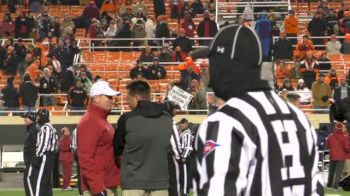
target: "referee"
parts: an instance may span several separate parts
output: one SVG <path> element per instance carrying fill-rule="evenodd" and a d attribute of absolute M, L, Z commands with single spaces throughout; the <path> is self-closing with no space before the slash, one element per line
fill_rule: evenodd
<path fill-rule="evenodd" d="M 28 177 L 34 181 L 32 188 L 30 186 L 31 195 L 36 196 L 52 196 L 52 184 L 51 179 L 53 167 L 55 156 L 55 151 L 57 151 L 57 147 L 58 137 L 55 128 L 50 124 L 49 115 L 49 111 L 46 109 L 40 109 L 37 114 L 37 122 L 40 128 L 37 134 L 37 139 L 35 156 L 33 157 L 31 165 L 33 169 L 31 175 Z"/>
<path fill-rule="evenodd" d="M 324 195 L 323 183 L 317 169 L 318 159 L 316 136 L 315 131 L 303 113 L 294 106 L 283 101 L 275 94 L 266 81 L 260 79 L 260 74 L 262 62 L 262 50 L 260 41 L 254 30 L 249 27 L 230 25 L 221 29 L 212 42 L 210 47 L 194 51 L 192 55 L 194 58 L 205 57 L 209 58 L 210 85 L 213 89 L 216 96 L 222 99 L 226 102 L 219 110 L 207 118 L 200 126 L 195 143 L 197 172 L 194 178 L 195 184 L 194 190 L 197 196 L 222 196 L 247 195 L 259 196 Z"/>

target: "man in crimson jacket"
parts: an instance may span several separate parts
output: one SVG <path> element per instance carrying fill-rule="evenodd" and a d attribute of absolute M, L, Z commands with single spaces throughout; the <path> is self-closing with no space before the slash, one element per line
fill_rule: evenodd
<path fill-rule="evenodd" d="M 114 189 L 120 184 L 119 169 L 115 163 L 113 145 L 114 129 L 107 120 L 109 114 L 112 107 L 113 97 L 119 93 L 110 88 L 108 83 L 105 81 L 99 81 L 91 86 L 90 93 L 91 101 L 85 114 L 80 121 L 77 127 L 77 148 L 80 167 L 82 184 L 82 188 L 84 195 L 101 196 L 113 195 Z"/>
<path fill-rule="evenodd" d="M 70 128 L 64 127 L 61 131 L 62 135 L 61 139 L 59 141 L 59 153 L 60 151 L 59 158 L 62 166 L 63 172 L 63 184 L 62 189 L 68 191 L 73 190 L 70 186 L 71 177 L 72 173 L 73 155 L 73 153 L 70 147 L 71 141 L 71 133 L 69 129 Z"/>
<path fill-rule="evenodd" d="M 327 138 L 327 147 L 329 148 L 330 154 L 330 162 L 328 180 L 327 187 L 331 187 L 335 189 L 338 189 L 340 179 L 343 171 L 346 153 L 350 152 L 350 144 L 348 136 L 345 126 L 343 123 L 338 122 L 335 126 L 334 132 L 330 134 Z"/>

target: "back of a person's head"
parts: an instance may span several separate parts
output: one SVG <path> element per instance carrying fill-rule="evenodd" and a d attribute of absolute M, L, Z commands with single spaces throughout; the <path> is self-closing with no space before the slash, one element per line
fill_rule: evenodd
<path fill-rule="evenodd" d="M 131 96 L 137 96 L 142 99 L 145 100 L 150 101 L 151 99 L 151 89 L 148 83 L 144 81 L 140 80 L 136 80 L 131 82 L 126 86 L 126 88 Z"/>

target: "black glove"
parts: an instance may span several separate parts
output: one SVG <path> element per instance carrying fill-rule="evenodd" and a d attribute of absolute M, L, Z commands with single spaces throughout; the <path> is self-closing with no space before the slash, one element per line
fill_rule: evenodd
<path fill-rule="evenodd" d="M 105 190 L 101 192 L 94 195 L 95 196 L 107 196 L 107 191 Z"/>
<path fill-rule="evenodd" d="M 32 161 L 31 165 L 36 168 L 39 168 L 42 161 L 42 157 L 34 157 Z"/>
<path fill-rule="evenodd" d="M 321 99 L 323 102 L 327 102 L 329 98 L 329 96 L 322 96 Z"/>

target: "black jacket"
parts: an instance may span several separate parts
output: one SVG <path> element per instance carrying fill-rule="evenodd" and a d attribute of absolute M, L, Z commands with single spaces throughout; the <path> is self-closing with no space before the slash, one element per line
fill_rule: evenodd
<path fill-rule="evenodd" d="M 278 42 L 277 40 L 273 46 L 273 55 L 275 59 L 292 59 L 293 57 L 293 52 L 292 43 L 287 39 L 279 39 Z"/>
<path fill-rule="evenodd" d="M 164 22 L 161 22 L 157 24 L 155 32 L 155 37 L 158 38 L 163 38 L 161 37 L 169 38 L 170 36 L 170 30 L 168 24 Z"/>
<path fill-rule="evenodd" d="M 2 98 L 5 103 L 4 104 L 5 107 L 18 107 L 19 105 L 19 97 L 16 87 L 15 89 L 13 85 L 7 85 L 2 91 L 3 96 Z"/>
<path fill-rule="evenodd" d="M 310 22 L 308 26 L 308 31 L 312 34 L 310 35 L 317 36 L 323 36 L 325 31 L 326 31 L 326 23 L 323 19 L 319 19 L 313 18 Z"/>
<path fill-rule="evenodd" d="M 79 107 L 85 107 L 85 105 L 87 97 L 87 92 L 82 88 L 81 88 L 74 87 L 70 89 L 69 94 L 70 102 L 70 106 Z"/>
<path fill-rule="evenodd" d="M 39 129 L 36 125 L 35 123 L 32 124 L 26 127 L 26 137 L 24 143 L 23 153 L 25 165 L 27 166 L 31 164 L 34 157 L 35 157 L 36 152 L 36 148 L 38 129 Z"/>
<path fill-rule="evenodd" d="M 19 44 L 15 44 L 14 46 L 15 50 L 15 52 L 20 61 L 24 60 L 25 57 L 27 53 L 27 49 L 24 45 L 20 46 Z"/>
<path fill-rule="evenodd" d="M 5 67 L 4 67 L 8 74 L 15 75 L 17 74 L 18 65 L 20 61 L 19 60 L 17 56 L 15 55 L 11 56 L 8 56 L 6 60 L 5 61 Z"/>
<path fill-rule="evenodd" d="M 36 101 L 38 97 L 38 88 L 30 81 L 25 81 L 27 82 L 22 83 L 20 87 L 19 94 L 20 97 L 22 97 L 22 104 L 26 106 L 31 107 L 35 106 Z"/>
<path fill-rule="evenodd" d="M 331 63 L 327 63 L 327 61 L 331 61 L 330 60 L 326 58 L 327 59 L 319 59 L 318 61 L 319 65 L 319 69 L 322 70 L 330 70 L 331 68 Z"/>
<path fill-rule="evenodd" d="M 172 131 L 172 117 L 165 112 L 162 104 L 155 103 L 147 101 L 139 101 L 137 107 L 130 112 L 125 113 L 120 117 L 118 121 L 114 139 L 114 147 L 116 156 L 122 155 L 121 166 L 121 170 L 122 188 L 127 189 L 154 190 L 167 189 L 169 185 L 168 164 L 167 158 L 169 145 L 170 145 L 170 138 Z"/>
<path fill-rule="evenodd" d="M 333 97 L 335 101 L 335 102 L 339 102 L 341 99 L 341 86 L 337 86 L 334 90 L 334 94 Z M 347 86 L 347 94 L 349 98 L 350 96 L 350 86 Z"/>
<path fill-rule="evenodd" d="M 337 17 L 338 16 L 328 16 L 325 18 L 327 26 L 327 31 L 328 35 L 330 35 L 334 34 L 334 30 L 333 29 L 334 25 L 339 23 L 339 21 Z"/>
<path fill-rule="evenodd" d="M 340 53 L 341 52 L 343 54 L 350 54 L 350 43 L 343 43 L 341 47 Z"/>
<path fill-rule="evenodd" d="M 159 65 L 158 66 L 154 65 L 152 65 L 149 69 L 150 74 L 146 74 L 146 79 L 150 80 L 165 79 L 166 77 L 166 71 L 164 67 Z"/>
<path fill-rule="evenodd" d="M 217 25 L 215 21 L 211 20 L 207 21 L 204 20 L 200 22 L 197 28 L 197 33 L 199 37 L 204 37 L 205 23 L 205 22 L 209 22 L 210 37 L 214 37 L 218 31 L 217 29 Z"/>
<path fill-rule="evenodd" d="M 65 75 L 64 75 L 62 80 L 61 81 L 61 89 L 59 89 L 63 92 L 68 92 L 70 88 L 74 86 L 75 84 L 75 79 L 73 68 L 70 67 L 65 73 Z"/>
<path fill-rule="evenodd" d="M 177 48 L 175 47 L 180 46 L 183 52 L 188 53 L 191 51 L 192 51 L 192 44 L 191 40 L 187 37 L 186 36 L 182 37 L 180 36 L 176 38 L 173 43 L 173 48 Z"/>
<path fill-rule="evenodd" d="M 41 77 L 40 79 L 40 83 L 39 92 L 43 94 L 48 94 L 57 92 L 56 91 L 57 86 L 56 82 L 56 78 L 52 76 L 51 75 L 48 79 L 48 81 L 45 77 Z"/>
<path fill-rule="evenodd" d="M 145 69 L 142 67 L 135 67 L 131 69 L 129 74 L 131 79 L 134 79 L 138 76 L 136 75 L 140 75 L 141 74 L 144 78 L 145 74 Z"/>

